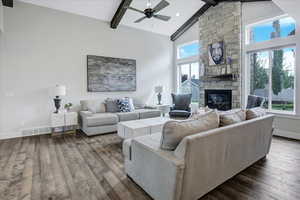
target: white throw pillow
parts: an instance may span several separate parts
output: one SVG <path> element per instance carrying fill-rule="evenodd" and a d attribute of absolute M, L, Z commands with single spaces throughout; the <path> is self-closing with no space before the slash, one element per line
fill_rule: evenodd
<path fill-rule="evenodd" d="M 246 119 L 248 120 L 253 119 L 258 117 L 262 117 L 262 116 L 266 115 L 266 110 L 263 108 L 259 107 L 255 107 L 255 108 L 248 109 L 246 112 Z"/>
<path fill-rule="evenodd" d="M 171 121 L 167 122 L 164 124 L 162 133 L 161 142 L 160 148 L 166 150 L 175 150 L 178 145 L 184 137 L 202 132 L 208 130 L 216 128 L 220 127 L 219 126 L 219 119 L 218 114 L 214 111 L 210 111 L 201 116 L 196 119 L 190 119 L 182 121 Z"/>
<path fill-rule="evenodd" d="M 219 113 L 220 121 L 220 125 L 221 127 L 244 121 L 246 120 L 246 114 L 245 110 L 240 109 L 237 109 L 228 111 L 220 112 Z"/>
<path fill-rule="evenodd" d="M 105 112 L 105 104 L 100 100 L 84 100 L 86 101 L 81 101 L 82 108 L 83 110 L 87 110 L 93 113 L 101 113 Z"/>

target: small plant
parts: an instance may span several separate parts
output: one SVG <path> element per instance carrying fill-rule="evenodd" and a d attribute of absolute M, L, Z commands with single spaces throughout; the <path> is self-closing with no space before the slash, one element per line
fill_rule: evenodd
<path fill-rule="evenodd" d="M 74 105 L 72 103 L 68 103 L 64 105 L 64 108 L 69 111 L 72 107 Z"/>

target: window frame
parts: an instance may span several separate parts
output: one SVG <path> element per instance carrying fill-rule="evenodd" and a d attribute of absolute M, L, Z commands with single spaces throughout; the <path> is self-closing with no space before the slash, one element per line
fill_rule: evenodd
<path fill-rule="evenodd" d="M 297 46 L 296 35 L 280 38 L 276 38 L 266 41 L 259 42 L 255 43 L 249 43 L 249 38 L 250 28 L 256 25 L 274 21 L 291 16 L 285 14 L 264 20 L 249 24 L 245 26 L 245 30 L 244 51 L 244 64 L 245 68 L 244 73 L 244 77 L 245 92 L 246 96 L 250 94 L 250 67 L 251 69 L 250 62 L 250 54 L 254 52 L 267 51 L 273 52 L 271 51 L 278 49 L 282 49 L 291 47 L 295 48 L 295 60 L 294 73 L 295 71 L 294 80 L 295 78 L 294 85 L 294 107 L 293 111 L 276 110 L 272 109 L 272 71 L 273 65 L 271 61 L 269 64 L 270 71 L 269 80 L 269 99 L 268 112 L 276 114 L 296 115 L 298 105 L 297 104 L 297 84 L 296 84 L 298 76 L 297 75 Z M 244 98 L 244 105 L 247 105 L 247 98 Z M 296 30 L 297 35 L 297 24 L 295 24 Z"/>

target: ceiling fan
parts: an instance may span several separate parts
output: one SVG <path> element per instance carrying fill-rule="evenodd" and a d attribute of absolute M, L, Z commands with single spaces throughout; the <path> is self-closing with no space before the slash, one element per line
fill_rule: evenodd
<path fill-rule="evenodd" d="M 132 7 L 128 7 L 126 8 L 140 13 L 145 15 L 145 16 L 140 18 L 135 21 L 134 22 L 134 23 L 138 23 L 147 18 L 152 18 L 152 17 L 156 18 L 160 20 L 167 21 L 172 17 L 168 16 L 156 14 L 160 11 L 169 5 L 169 3 L 167 1 L 163 0 L 159 3 L 153 8 L 151 8 L 151 2 L 152 1 L 148 0 L 147 4 L 147 8 L 143 11 Z"/>

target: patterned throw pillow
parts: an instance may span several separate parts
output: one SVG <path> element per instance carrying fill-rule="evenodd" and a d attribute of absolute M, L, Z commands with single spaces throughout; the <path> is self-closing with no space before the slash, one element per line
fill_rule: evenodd
<path fill-rule="evenodd" d="M 119 105 L 120 112 L 130 112 L 131 110 L 130 106 L 130 102 L 129 98 L 124 98 L 122 99 L 118 99 L 117 101 L 118 107 Z"/>

